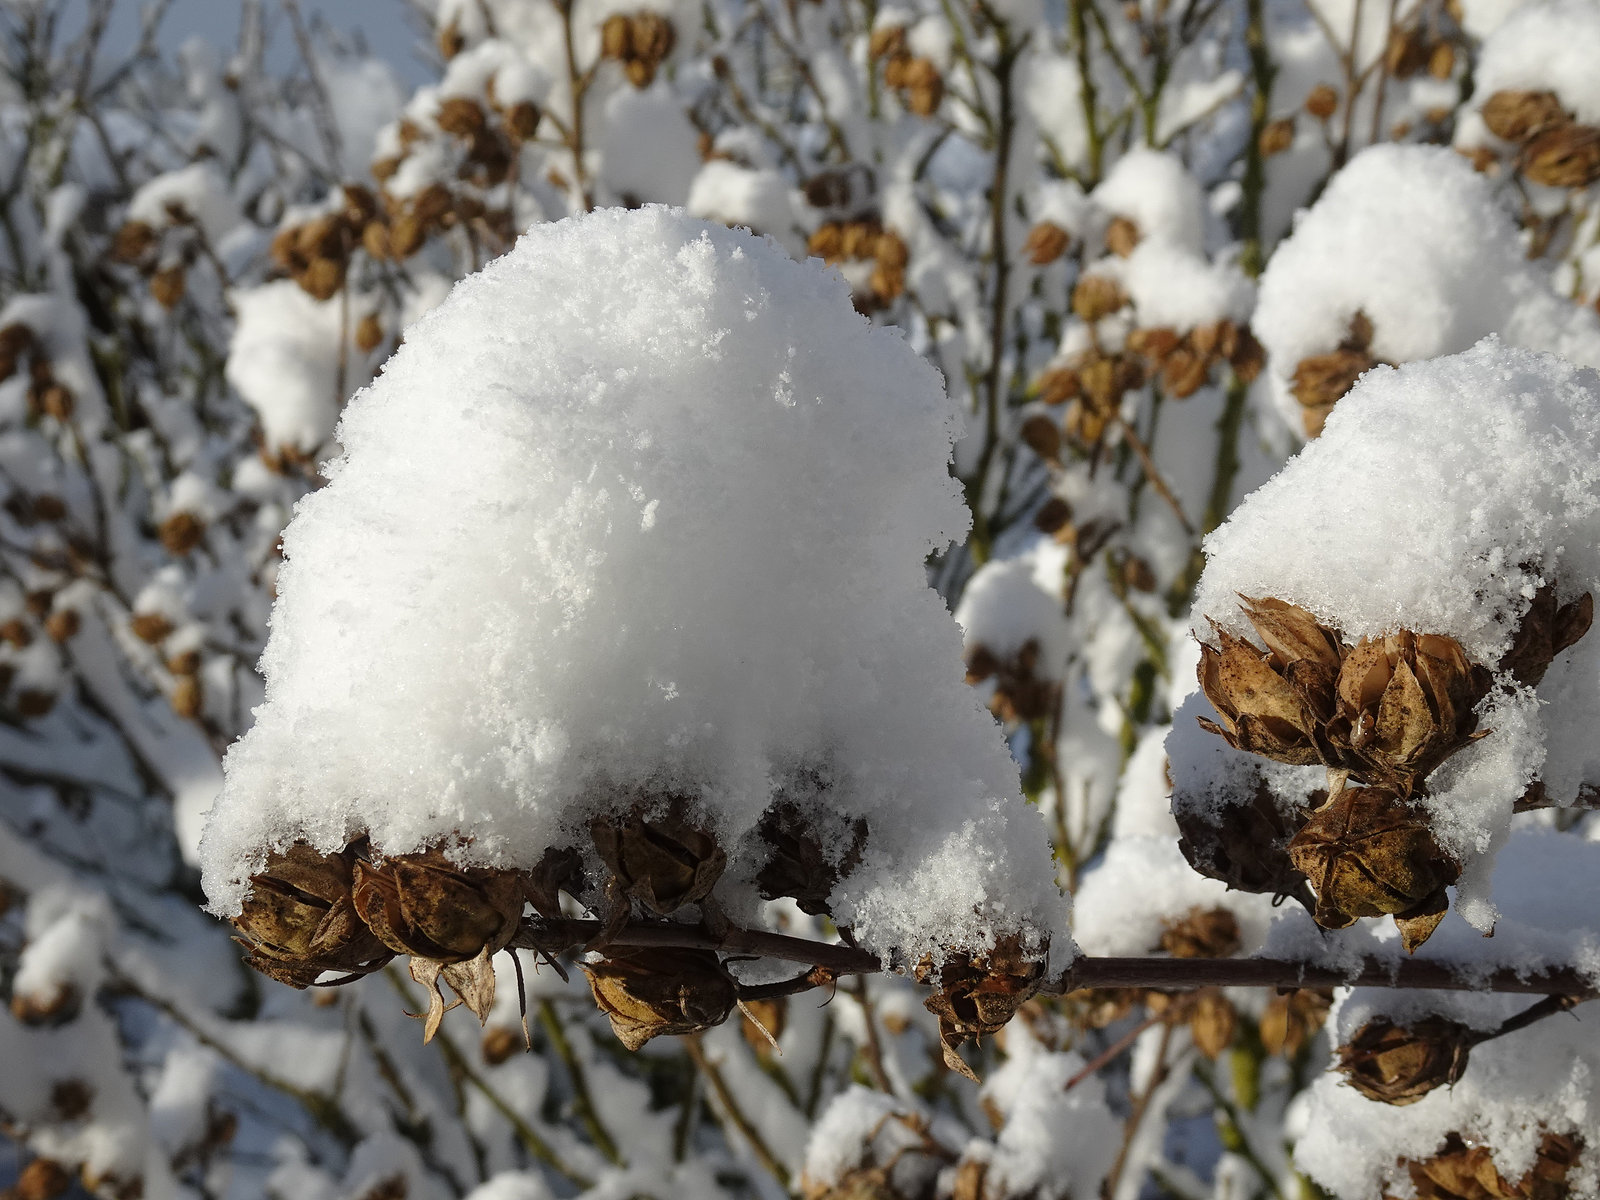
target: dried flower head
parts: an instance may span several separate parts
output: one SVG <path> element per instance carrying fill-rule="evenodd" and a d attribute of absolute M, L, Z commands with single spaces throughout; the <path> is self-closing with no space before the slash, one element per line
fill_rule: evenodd
<path fill-rule="evenodd" d="M 658 805 L 636 804 L 626 816 L 610 815 L 594 818 L 589 829 L 597 852 L 612 875 L 611 889 L 624 898 L 638 899 L 648 911 L 665 916 L 688 904 L 701 902 L 708 897 L 726 865 L 726 855 L 710 832 L 690 815 L 690 804 L 685 798 L 675 796 Z"/>
<path fill-rule="evenodd" d="M 630 1050 L 637 1050 L 654 1037 L 666 1034 L 687 1034 L 713 1027 L 725 1021 L 737 1003 L 737 986 L 713 951 L 678 948 L 615 949 L 599 962 L 580 964 L 588 977 L 597 1006 L 609 1019 L 616 1037 Z"/>
<path fill-rule="evenodd" d="M 1026 950 L 1020 935 L 1012 934 L 998 939 L 993 949 L 985 953 L 957 952 L 938 965 L 925 958 L 914 971 L 918 982 L 935 984 L 936 990 L 923 1004 L 938 1017 L 944 1061 L 951 1069 L 973 1080 L 977 1077 L 956 1052 L 959 1045 L 997 1032 L 1011 1020 L 1018 1008 L 1039 990 L 1048 956 L 1048 943 Z"/>
<path fill-rule="evenodd" d="M 828 913 L 828 899 L 841 877 L 849 874 L 861 861 L 869 831 L 864 817 L 851 818 L 830 808 L 818 800 L 803 809 L 795 802 L 783 801 L 770 806 L 757 824 L 756 835 L 767 846 L 767 860 L 755 878 L 762 898 L 793 897 L 802 911 L 815 915 Z"/>
<path fill-rule="evenodd" d="M 1481 116 L 1492 134 L 1507 141 L 1521 143 L 1543 132 L 1570 123 L 1570 117 L 1556 95 L 1548 91 L 1502 90 L 1494 93 L 1486 100 L 1481 110 Z"/>
<path fill-rule="evenodd" d="M 1429 1017 L 1403 1027 L 1386 1018 L 1376 1018 L 1361 1026 L 1348 1042 L 1338 1048 L 1336 1066 L 1350 1085 L 1370 1099 L 1397 1106 L 1410 1105 L 1438 1087 L 1457 1083 L 1466 1069 L 1470 1048 L 1481 1038 L 1472 1029 L 1442 1017 Z"/>
<path fill-rule="evenodd" d="M 1160 944 L 1162 949 L 1176 958 L 1225 958 L 1237 953 L 1241 944 L 1238 921 L 1228 909 L 1194 906 L 1181 918 L 1165 921 Z"/>
<path fill-rule="evenodd" d="M 1259 783 L 1249 803 L 1225 805 L 1214 813 L 1183 804 L 1181 794 L 1174 792 L 1173 809 L 1180 833 L 1179 849 L 1190 866 L 1200 874 L 1220 880 L 1231 889 L 1278 896 L 1295 896 L 1309 908 L 1312 902 L 1304 877 L 1295 867 L 1288 853 L 1288 845 L 1304 819 L 1303 810 L 1285 810 L 1264 783 Z"/>
<path fill-rule="evenodd" d="M 349 851 L 323 855 L 304 843 L 294 843 L 284 851 L 271 853 L 263 870 L 251 877 L 251 890 L 233 924 L 249 952 L 245 961 L 261 973 L 295 988 L 306 988 L 325 972 L 366 973 L 384 966 L 393 956 L 359 917 L 352 897 L 354 856 Z"/>
<path fill-rule="evenodd" d="M 1313 813 L 1290 842 L 1289 853 L 1296 867 L 1307 876 L 1318 898 L 1313 918 L 1325 928 L 1344 928 L 1360 917 L 1392 914 L 1413 924 L 1401 928 L 1408 951 L 1425 941 L 1444 913 L 1444 889 L 1459 876 L 1460 866 L 1438 846 L 1425 815 L 1392 790 L 1380 787 L 1346 788 Z"/>

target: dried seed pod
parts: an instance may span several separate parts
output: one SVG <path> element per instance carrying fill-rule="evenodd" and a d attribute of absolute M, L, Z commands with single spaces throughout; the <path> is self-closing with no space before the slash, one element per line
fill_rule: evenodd
<path fill-rule="evenodd" d="M 480 1047 L 481 1058 L 487 1066 L 497 1066 L 506 1061 L 524 1049 L 524 1041 L 521 1032 L 501 1026 L 497 1026 L 487 1030 L 482 1039 Z"/>
<path fill-rule="evenodd" d="M 851 818 L 831 808 L 818 796 L 804 807 L 791 801 L 780 801 L 767 809 L 758 823 L 755 835 L 768 847 L 768 859 L 755 878 L 762 898 L 792 897 L 803 911 L 816 916 L 828 913 L 828 900 L 839 880 L 859 866 L 869 831 L 864 817 Z"/>
<path fill-rule="evenodd" d="M 1252 382 L 1257 378 L 1265 364 L 1265 350 L 1248 328 L 1240 328 L 1237 332 L 1234 348 L 1227 356 L 1230 364 L 1237 378 L 1242 382 L 1247 384 Z"/>
<path fill-rule="evenodd" d="M 1424 816 L 1393 791 L 1380 787 L 1347 788 L 1312 814 L 1290 842 L 1289 854 L 1296 867 L 1307 876 L 1318 898 L 1313 917 L 1323 928 L 1344 928 L 1360 917 L 1410 913 L 1420 908 L 1434 910 L 1448 885 L 1458 877 L 1461 867 L 1439 847 Z"/>
<path fill-rule="evenodd" d="M 176 715 L 187 720 L 194 720 L 200 717 L 203 707 L 203 691 L 199 678 L 192 674 L 179 676 L 175 683 L 170 698 L 171 707 Z"/>
<path fill-rule="evenodd" d="M 1336 1068 L 1350 1085 L 1370 1099 L 1397 1106 L 1411 1105 L 1439 1086 L 1455 1084 L 1466 1070 L 1470 1049 L 1482 1036 L 1462 1024 L 1440 1017 L 1428 1017 L 1404 1027 L 1380 1016 L 1361 1026 L 1347 1043 L 1338 1047 Z"/>
<path fill-rule="evenodd" d="M 1260 133 L 1258 143 L 1259 151 L 1262 157 L 1271 157 L 1286 151 L 1293 145 L 1295 130 L 1294 118 L 1282 118 L 1267 123 Z"/>
<path fill-rule="evenodd" d="M 875 28 L 869 38 L 868 54 L 871 60 L 900 57 L 906 53 L 906 32 L 904 27 L 899 25 L 889 25 Z"/>
<path fill-rule="evenodd" d="M 737 1002 L 737 986 L 713 951 L 676 948 L 614 950 L 599 962 L 579 964 L 587 975 L 596 1004 L 609 1019 L 615 1035 L 630 1050 L 636 1051 L 655 1036 L 698 1032 L 725 1022 Z"/>
<path fill-rule="evenodd" d="M 1111 253 L 1124 258 L 1130 256 L 1138 244 L 1142 235 L 1137 224 L 1129 218 L 1117 216 L 1109 223 L 1106 234 L 1106 246 Z"/>
<path fill-rule="evenodd" d="M 1176 958 L 1226 958 L 1238 952 L 1241 942 L 1237 920 L 1231 911 L 1221 908 L 1205 908 L 1195 905 L 1180 919 L 1165 921 L 1160 947 Z"/>
<path fill-rule="evenodd" d="M 559 894 L 564 890 L 573 895 L 579 894 L 584 886 L 581 857 L 573 847 L 547 847 L 537 865 L 522 876 L 522 885 L 525 898 L 541 916 L 558 919 L 562 914 Z"/>
<path fill-rule="evenodd" d="M 1489 1145 L 1467 1143 L 1454 1131 L 1445 1138 L 1439 1150 L 1430 1159 L 1404 1162 L 1416 1200 L 1565 1200 L 1573 1194 L 1567 1177 L 1578 1161 L 1583 1145 L 1581 1137 L 1544 1132 L 1533 1165 L 1518 1182 L 1508 1181 L 1497 1171 Z"/>
<path fill-rule="evenodd" d="M 154 645 L 162 641 L 173 632 L 174 626 L 170 620 L 160 613 L 140 613 L 132 616 L 130 620 L 130 628 L 136 637 L 145 643 Z"/>
<path fill-rule="evenodd" d="M 1475 707 L 1490 689 L 1490 673 L 1470 662 L 1459 644 L 1452 638 L 1403 630 L 1376 640 L 1364 639 L 1346 654 L 1338 675 L 1336 712 L 1328 724 L 1328 736 L 1344 753 L 1329 765 L 1350 767 L 1366 782 L 1381 782 L 1406 795 L 1440 763 L 1478 737 Z"/>
<path fill-rule="evenodd" d="M 482 106 L 474 99 L 464 96 L 453 96 L 445 99 L 440 103 L 435 119 L 440 131 L 465 139 L 470 139 L 486 127 L 486 115 Z"/>
<path fill-rule="evenodd" d="M 1336 675 L 1343 646 L 1336 632 L 1321 625 L 1306 610 L 1272 598 L 1255 599 L 1242 597 L 1245 614 L 1269 648 L 1265 655 L 1249 642 L 1214 625 L 1219 647 L 1202 643 L 1198 674 L 1201 688 L 1221 719 L 1220 724 L 1202 718 L 1199 723 L 1237 748 L 1295 765 L 1309 765 L 1332 760 L 1321 727 L 1334 713 Z"/>
<path fill-rule="evenodd" d="M 20 1172 L 11 1191 L 16 1200 L 54 1200 L 65 1193 L 71 1185 L 72 1177 L 61 1164 L 51 1159 L 41 1157 L 33 1160 Z"/>
<path fill-rule="evenodd" d="M 1155 366 L 1161 366 L 1168 357 L 1179 349 L 1183 340 L 1175 329 L 1168 327 L 1141 327 L 1130 331 L 1124 343 L 1127 353 L 1140 355 Z"/>
<path fill-rule="evenodd" d="M 346 274 L 346 262 L 342 259 L 318 257 L 309 261 L 303 270 L 295 274 L 295 280 L 303 290 L 317 300 L 326 301 L 336 294 L 344 285 Z"/>
<path fill-rule="evenodd" d="M 1557 655 L 1576 643 L 1588 632 L 1593 620 L 1593 596 L 1587 592 L 1564 605 L 1557 606 L 1555 586 L 1547 583 L 1539 588 L 1519 624 L 1512 647 L 1502 657 L 1496 666 L 1499 671 L 1508 672 L 1519 682 L 1530 688 L 1538 684 Z"/>
<path fill-rule="evenodd" d="M 303 990 L 325 971 L 366 973 L 383 967 L 393 956 L 361 920 L 352 899 L 354 857 L 349 851 L 322 855 L 304 843 L 295 843 L 285 851 L 270 854 L 264 870 L 251 877 L 251 890 L 233 925 L 244 936 L 241 942 L 250 952 L 244 960 L 262 974 Z"/>
<path fill-rule="evenodd" d="M 1042 980 L 1048 954 L 1048 943 L 1026 950 L 1019 935 L 1011 934 L 998 938 L 993 949 L 980 955 L 960 950 L 938 965 L 926 957 L 914 970 L 918 983 L 934 983 L 937 989 L 923 1004 L 938 1018 L 944 1061 L 949 1068 L 971 1079 L 977 1078 L 956 1051 L 960 1045 L 997 1032 L 1011 1020 L 1018 1008 L 1036 993 Z"/>
<path fill-rule="evenodd" d="M 1293 895 L 1310 908 L 1311 900 L 1304 877 L 1295 867 L 1288 853 L 1288 844 L 1306 817 L 1303 811 L 1295 809 L 1285 812 L 1265 783 L 1259 783 L 1249 803 L 1223 805 L 1214 812 L 1184 803 L 1181 793 L 1173 793 L 1173 812 L 1180 831 L 1179 849 L 1190 866 L 1200 874 L 1220 880 L 1230 888 L 1258 894 Z"/>
<path fill-rule="evenodd" d="M 378 865 L 357 860 L 354 865 L 353 898 L 356 910 L 380 941 L 393 951 L 445 964 L 461 963 L 504 948 L 519 928 L 524 901 L 523 882 L 516 871 L 460 866 L 450 861 L 439 847 L 417 853 L 393 856 Z"/>
<path fill-rule="evenodd" d="M 1305 111 L 1319 121 L 1325 121 L 1332 116 L 1337 109 L 1339 98 L 1338 90 L 1325 83 L 1315 86 L 1307 96 L 1304 105 Z"/>
<path fill-rule="evenodd" d="M 1071 368 L 1059 367 L 1045 371 L 1035 383 L 1035 388 L 1041 401 L 1049 405 L 1056 405 L 1064 403 L 1076 397 L 1081 392 L 1081 380 L 1077 372 Z"/>
<path fill-rule="evenodd" d="M 877 234 L 872 245 L 872 255 L 882 267 L 902 271 L 909 263 L 909 248 L 903 238 L 894 230 L 885 230 Z"/>
<path fill-rule="evenodd" d="M 742 1024 L 742 1032 L 747 1043 L 760 1059 L 767 1060 L 773 1055 L 772 1042 L 781 1037 L 786 1024 L 787 1003 L 784 997 L 749 1000 L 743 1006 L 745 1020 Z"/>
<path fill-rule="evenodd" d="M 69 1078 L 53 1083 L 50 1093 L 50 1107 L 54 1116 L 61 1121 L 77 1120 L 89 1111 L 94 1101 L 94 1090 L 82 1079 Z"/>
<path fill-rule="evenodd" d="M 436 41 L 442 57 L 447 61 L 457 56 L 465 47 L 465 39 L 457 24 L 452 21 L 439 29 Z"/>
<path fill-rule="evenodd" d="M 616 890 L 623 896 L 639 899 L 649 911 L 666 916 L 684 905 L 699 902 L 708 897 L 726 865 L 726 856 L 710 832 L 689 818 L 689 803 L 682 797 L 670 797 L 663 806 L 636 805 L 629 815 L 596 817 L 589 825 L 596 850 L 612 875 Z"/>
<path fill-rule="evenodd" d="M 1127 302 L 1127 298 L 1117 281 L 1107 276 L 1087 275 L 1080 279 L 1074 289 L 1071 300 L 1072 311 L 1085 322 L 1094 323 L 1122 308 Z"/>
<path fill-rule="evenodd" d="M 162 522 L 158 530 L 158 537 L 165 549 L 176 558 L 186 556 L 204 539 L 205 525 L 199 517 L 192 513 L 181 510 L 172 514 Z"/>
<path fill-rule="evenodd" d="M 535 137 L 543 114 L 539 107 L 530 101 L 522 101 L 508 107 L 503 114 L 503 123 L 506 130 L 512 137 L 520 141 L 529 141 Z"/>
<path fill-rule="evenodd" d="M 1423 70 L 1428 64 L 1430 48 L 1420 29 L 1414 26 L 1393 29 L 1386 49 L 1385 64 L 1390 74 L 1399 79 L 1409 78 Z"/>
<path fill-rule="evenodd" d="M 124 223 L 117 231 L 113 238 L 109 253 L 111 260 L 115 262 L 129 264 L 138 262 L 154 249 L 159 239 L 159 235 L 153 226 L 143 221 L 131 220 Z"/>
<path fill-rule="evenodd" d="M 152 273 L 147 285 L 150 294 L 162 308 L 170 311 L 177 307 L 186 292 L 186 272 L 183 264 L 175 264 Z"/>
<path fill-rule="evenodd" d="M 1331 991 L 1317 989 L 1297 989 L 1286 994 L 1275 994 L 1269 1001 L 1258 1023 L 1259 1034 L 1266 1053 L 1293 1058 L 1300 1050 L 1324 1025 L 1331 1005 Z"/>
<path fill-rule="evenodd" d="M 358 324 L 355 333 L 355 344 L 362 353 L 369 354 L 381 344 L 384 338 L 384 331 L 381 323 L 375 314 L 366 314 Z"/>
<path fill-rule="evenodd" d="M 1214 1061 L 1224 1052 L 1232 1041 L 1237 1028 L 1237 1013 L 1220 988 L 1206 987 L 1194 993 L 1189 1004 L 1188 1026 L 1196 1049 L 1209 1060 Z"/>
<path fill-rule="evenodd" d="M 28 622 L 17 616 L 0 623 L 0 640 L 15 648 L 21 649 L 31 644 L 34 635 L 31 627 Z"/>
<path fill-rule="evenodd" d="M 1501 90 L 1492 94 L 1482 106 L 1481 115 L 1490 132 L 1503 140 L 1521 143 L 1541 133 L 1570 123 L 1570 117 L 1556 95 L 1548 91 Z"/>
<path fill-rule="evenodd" d="M 1532 138 L 1525 146 L 1519 158 L 1519 166 L 1526 178 L 1535 183 L 1556 188 L 1584 188 L 1600 179 L 1600 129 L 1576 124 L 1548 130 Z"/>
<path fill-rule="evenodd" d="M 844 238 L 842 225 L 837 222 L 826 222 L 813 233 L 808 241 L 808 253 L 813 256 L 822 258 L 825 262 L 834 263 L 843 257 Z"/>
<path fill-rule="evenodd" d="M 1059 465 L 1061 448 L 1060 428 L 1053 419 L 1036 413 L 1024 421 L 1019 432 L 1020 438 L 1041 460 Z"/>
<path fill-rule="evenodd" d="M 1302 421 L 1307 438 L 1319 436 L 1328 415 L 1341 397 L 1347 393 L 1361 375 L 1377 364 L 1377 360 L 1363 350 L 1342 348 L 1326 354 L 1310 356 L 1300 361 L 1292 377 L 1291 390 L 1304 410 Z"/>
<path fill-rule="evenodd" d="M 1205 385 L 1209 377 L 1209 362 L 1191 350 L 1180 347 L 1168 355 L 1162 367 L 1161 376 L 1163 390 L 1173 398 L 1182 399 L 1189 397 Z"/>
<path fill-rule="evenodd" d="M 71 982 L 55 982 L 48 990 L 37 992 L 14 991 L 11 999 L 10 1008 L 13 1017 L 21 1024 L 34 1027 L 55 1027 L 69 1023 L 76 1018 L 81 1010 L 83 997 L 78 988 Z"/>
<path fill-rule="evenodd" d="M 1068 248 L 1071 238 L 1067 231 L 1053 222 L 1042 221 L 1032 227 L 1024 244 L 1023 251 L 1033 265 L 1042 266 L 1058 260 Z"/>

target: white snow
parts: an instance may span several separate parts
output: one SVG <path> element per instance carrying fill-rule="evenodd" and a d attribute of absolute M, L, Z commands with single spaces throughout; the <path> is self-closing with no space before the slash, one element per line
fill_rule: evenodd
<path fill-rule="evenodd" d="M 1485 40 L 1474 78 L 1476 105 L 1500 90 L 1552 91 L 1580 122 L 1600 125 L 1600 74 L 1593 65 L 1600 57 L 1600 7 L 1591 0 L 1540 0 L 1510 13 Z"/>
<path fill-rule="evenodd" d="M 301 836 L 328 850 L 367 830 L 381 851 L 400 852 L 461 832 L 474 860 L 531 867 L 548 844 L 588 844 L 583 823 L 627 797 L 675 792 L 696 800 L 730 854 L 729 880 L 752 875 L 741 840 L 792 772 L 823 773 L 833 807 L 870 819 L 866 861 L 834 894 L 834 912 L 876 950 L 985 945 L 996 933 L 1026 929 L 1071 952 L 1041 816 L 1023 804 L 1003 736 L 963 682 L 960 631 L 923 579 L 924 556 L 965 529 L 967 516 L 946 466 L 958 420 L 936 374 L 896 335 L 866 325 L 837 274 L 793 261 L 773 243 L 656 207 L 540 226 L 419 322 L 376 382 L 352 401 L 337 432 L 345 453 L 326 468 L 331 484 L 303 500 L 287 533 L 256 726 L 234 746 L 203 845 L 207 891 L 217 911 L 234 911 L 267 849 Z"/>

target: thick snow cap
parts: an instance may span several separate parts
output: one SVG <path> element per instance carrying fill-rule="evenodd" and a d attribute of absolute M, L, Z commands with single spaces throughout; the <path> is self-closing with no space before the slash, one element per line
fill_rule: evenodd
<path fill-rule="evenodd" d="M 645 792 L 693 796 L 731 858 L 719 897 L 735 911 L 753 897 L 754 823 L 779 790 L 869 821 L 866 856 L 833 896 L 833 910 L 873 949 L 981 948 L 1000 933 L 1053 934 L 1058 952 L 1070 947 L 1043 819 L 1025 804 L 1001 732 L 963 682 L 961 633 L 924 575 L 925 556 L 964 532 L 969 519 L 947 465 L 960 420 L 937 374 L 895 333 L 872 327 L 852 309 L 847 282 L 816 263 L 796 263 L 771 242 L 657 207 L 541 224 L 414 326 L 382 375 L 350 403 L 336 435 L 345 450 L 289 525 L 255 728 L 232 748 L 203 847 L 206 888 L 216 911 L 234 912 L 268 849 L 301 838 L 332 851 L 366 831 L 378 853 L 397 853 L 463 835 L 472 861 L 531 868 L 548 845 L 587 845 L 586 821 Z"/>

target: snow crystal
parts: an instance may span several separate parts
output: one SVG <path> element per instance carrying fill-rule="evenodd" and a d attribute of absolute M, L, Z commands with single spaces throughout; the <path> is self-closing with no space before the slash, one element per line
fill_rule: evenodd
<path fill-rule="evenodd" d="M 853 311 L 843 279 L 753 236 L 650 207 L 539 226 L 417 324 L 378 380 L 352 401 L 336 434 L 345 451 L 289 525 L 256 727 L 233 747 L 203 848 L 206 888 L 217 911 L 235 911 L 266 850 L 300 837 L 332 850 L 365 830 L 390 854 L 463 833 L 473 860 L 529 868 L 549 845 L 587 844 L 586 821 L 636 795 L 692 797 L 731 855 L 724 890 L 755 874 L 753 827 L 776 790 L 801 777 L 826 779 L 828 804 L 871 821 L 866 859 L 835 893 L 834 909 L 870 947 L 918 954 L 952 941 L 977 948 L 1007 929 L 1054 934 L 1058 951 L 1071 953 L 1042 818 L 1020 800 L 1017 775 L 1000 731 L 963 682 L 960 631 L 924 578 L 924 557 L 964 530 L 968 517 L 946 466 L 959 419 L 936 374 L 896 333 L 874 329 Z"/>
<path fill-rule="evenodd" d="M 1358 312 L 1373 323 L 1371 354 L 1381 361 L 1397 363 L 1463 351 L 1488 333 L 1500 333 L 1510 344 L 1554 351 L 1585 365 L 1600 365 L 1600 317 L 1552 294 L 1547 278 L 1526 260 L 1512 216 L 1497 200 L 1490 182 L 1453 151 L 1434 147 L 1383 145 L 1364 150 L 1339 172 L 1273 255 L 1263 275 L 1252 328 L 1269 353 L 1270 374 L 1280 406 L 1298 429 L 1300 412 L 1286 385 L 1303 358 L 1333 352 L 1347 336 Z"/>
<path fill-rule="evenodd" d="M 1206 542 L 1208 564 L 1197 591 L 1194 612 L 1247 634 L 1237 596 L 1270 596 L 1301 605 L 1354 641 L 1403 628 L 1455 637 L 1474 661 L 1494 667 L 1539 586 L 1554 584 L 1563 603 L 1600 586 L 1600 377 L 1549 355 L 1512 349 L 1491 338 L 1463 354 L 1371 372 L 1336 407 L 1322 436 L 1242 504 Z M 1504 678 L 1479 717 L 1490 735 L 1460 752 L 1430 780 L 1428 803 L 1441 844 L 1464 860 L 1463 899 L 1476 902 L 1486 863 L 1472 864 L 1505 837 L 1514 801 L 1533 778 L 1543 777 L 1552 800 L 1569 803 L 1582 783 L 1600 780 L 1600 760 L 1591 731 L 1600 712 L 1600 638 L 1591 634 L 1555 662 L 1535 695 Z M 1480 906 L 1475 924 L 1492 923 L 1492 910 Z"/>

